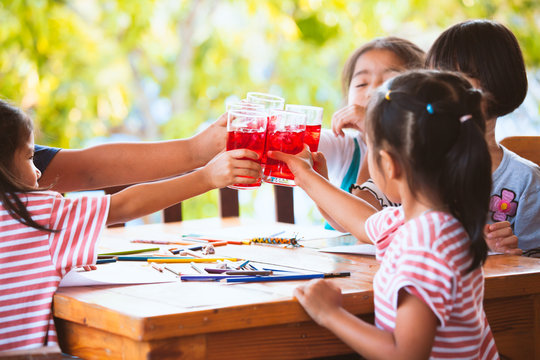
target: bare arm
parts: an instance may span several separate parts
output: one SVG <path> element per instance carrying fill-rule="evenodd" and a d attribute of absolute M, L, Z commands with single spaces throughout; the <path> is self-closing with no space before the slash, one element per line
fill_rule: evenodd
<path fill-rule="evenodd" d="M 222 153 L 211 161 L 204 167 L 189 174 L 171 179 L 150 183 L 141 184 L 129 187 L 111 196 L 111 203 L 107 221 L 108 225 L 131 220 L 152 213 L 213 189 L 239 183 L 252 183 L 260 177 L 261 167 L 257 162 L 245 159 L 257 159 L 257 153 L 243 148 Z"/>
<path fill-rule="evenodd" d="M 294 295 L 313 319 L 319 324 L 327 328 L 358 353 L 369 359 L 428 359 L 431 352 L 437 325 L 437 318 L 428 306 L 419 299 L 403 290 L 399 294 L 399 302 L 397 311 L 395 331 L 391 332 L 380 329 L 358 318 L 344 309 L 341 304 L 342 297 L 340 289 L 333 283 L 327 280 L 316 280 L 295 289 Z"/>
<path fill-rule="evenodd" d="M 184 173 L 204 165 L 217 154 L 225 148 L 226 136 L 226 116 L 222 115 L 216 122 L 202 132 L 190 138 L 177 140 L 153 142 L 125 143 L 114 143 L 95 146 L 79 150 L 73 150 L 63 149 L 56 154 L 44 172 L 39 182 L 40 186 L 47 186 L 54 184 L 53 189 L 60 192 L 97 189 L 113 186 L 130 184 L 166 178 Z"/>
<path fill-rule="evenodd" d="M 267 154 L 273 158 L 280 160 L 285 161 L 295 177 L 295 182 L 299 186 L 311 197 L 318 207 L 338 223 L 344 229 L 348 231 L 360 241 L 369 243 L 370 241 L 365 231 L 364 225 L 367 218 L 376 212 L 376 209 L 364 201 L 334 186 L 326 179 L 313 170 L 311 163 L 311 154 L 306 146 L 305 148 L 299 155 L 291 155 L 275 151 L 271 151 Z"/>

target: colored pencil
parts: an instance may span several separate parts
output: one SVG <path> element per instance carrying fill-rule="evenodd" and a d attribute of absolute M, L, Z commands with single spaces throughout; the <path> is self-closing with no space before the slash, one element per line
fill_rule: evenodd
<path fill-rule="evenodd" d="M 193 250 L 193 251 L 197 250 L 201 250 L 203 249 L 203 245 L 193 245 L 186 248 L 171 250 L 169 251 L 174 254 L 178 254 L 183 251 L 188 250 Z"/>
<path fill-rule="evenodd" d="M 175 256 L 177 257 L 157 256 L 118 256 L 117 259 L 119 261 L 148 261 L 156 259 L 165 260 L 172 260 L 176 259 L 187 260 L 187 261 L 195 259 L 194 257 L 181 257 Z M 168 261 L 163 261 L 166 262 Z"/>
<path fill-rule="evenodd" d="M 229 271 L 232 269 L 227 268 L 223 269 L 217 268 L 213 268 L 205 267 L 204 270 L 208 273 L 215 274 L 219 274 L 227 272 L 225 271 Z"/>
<path fill-rule="evenodd" d="M 256 276 L 268 276 L 273 274 L 273 272 L 271 271 L 264 271 L 246 270 L 231 270 L 224 272 L 224 274 L 229 275 L 237 275 Z"/>
<path fill-rule="evenodd" d="M 303 280 L 319 278 L 326 278 L 341 277 L 350 276 L 350 272 L 338 272 L 336 273 L 328 273 L 306 274 L 294 274 L 288 275 L 266 276 L 259 276 L 236 278 L 225 279 L 226 282 L 259 282 L 280 281 L 299 280 Z"/>
<path fill-rule="evenodd" d="M 158 247 L 152 247 L 154 248 L 150 248 L 133 250 L 120 251 L 116 252 L 104 253 L 98 254 L 98 256 L 109 255 L 125 255 L 141 253 L 145 252 L 156 251 L 160 250 L 160 248 Z"/>
<path fill-rule="evenodd" d="M 324 278 L 323 272 L 318 274 L 302 274 L 288 275 L 266 276 L 253 276 L 237 278 L 238 277 L 231 278 L 227 278 L 222 281 L 228 282 L 264 282 L 279 281 L 302 280 L 312 279 L 319 278 Z"/>
<path fill-rule="evenodd" d="M 336 272 L 334 273 L 326 273 L 324 274 L 324 278 L 328 278 L 343 277 L 349 277 L 351 275 L 350 272 Z"/>
<path fill-rule="evenodd" d="M 163 268 L 157 264 L 155 263 L 151 263 L 151 267 L 160 272 L 163 272 Z"/>
<path fill-rule="evenodd" d="M 178 272 L 166 266 L 164 266 L 164 269 L 178 276 L 180 276 L 180 272 Z M 154 264 L 156 263 L 151 263 Z"/>
<path fill-rule="evenodd" d="M 118 261 L 114 258 L 110 258 L 112 259 L 98 259 L 96 262 L 96 264 L 115 263 L 114 262 Z"/>
<path fill-rule="evenodd" d="M 237 259 L 235 258 L 188 258 L 190 259 L 182 258 L 156 258 L 158 257 L 154 258 L 148 259 L 148 262 L 167 263 L 188 263 L 192 262 L 201 263 L 208 263 L 228 260 L 233 261 L 237 261 Z"/>
<path fill-rule="evenodd" d="M 191 267 L 197 271 L 198 273 L 203 274 L 208 274 L 208 272 L 203 268 L 199 265 L 193 262 L 191 262 Z"/>

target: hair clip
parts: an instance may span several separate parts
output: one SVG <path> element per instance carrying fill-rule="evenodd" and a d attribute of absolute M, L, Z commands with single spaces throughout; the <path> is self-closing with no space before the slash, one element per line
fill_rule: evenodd
<path fill-rule="evenodd" d="M 388 90 L 385 96 L 385 99 L 389 101 L 390 101 L 390 96 L 391 90 Z"/>
<path fill-rule="evenodd" d="M 428 103 L 426 107 L 426 109 L 429 114 L 433 114 L 434 112 L 433 108 L 431 103 Z"/>
<path fill-rule="evenodd" d="M 471 119 L 472 117 L 472 115 L 471 114 L 468 114 L 461 116 L 459 120 L 460 120 L 461 123 L 463 123 Z"/>

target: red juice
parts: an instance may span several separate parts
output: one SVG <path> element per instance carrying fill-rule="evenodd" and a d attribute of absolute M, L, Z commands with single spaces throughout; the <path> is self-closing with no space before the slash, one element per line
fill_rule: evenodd
<path fill-rule="evenodd" d="M 267 124 L 265 136 L 265 141 L 267 141 L 269 132 L 271 127 L 273 127 L 273 121 L 275 120 L 275 116 L 268 116 L 267 119 Z M 267 161 L 267 151 L 269 150 L 267 145 L 265 142 L 261 163 L 263 166 L 263 168 Z"/>
<path fill-rule="evenodd" d="M 308 145 L 310 149 L 311 152 L 315 152 L 318 150 L 318 146 L 321 132 L 321 125 L 306 125 L 305 135 L 304 139 L 304 143 Z"/>
<path fill-rule="evenodd" d="M 259 155 L 259 159 L 255 161 L 261 164 L 261 159 L 263 154 L 265 143 L 265 132 L 251 131 L 229 131 L 228 136 L 226 150 L 243 149 L 247 149 L 251 150 L 255 152 Z M 233 187 L 246 188 L 257 187 L 261 185 L 261 179 L 259 178 L 256 183 L 246 184 L 234 184 Z"/>
<path fill-rule="evenodd" d="M 297 154 L 302 151 L 304 143 L 304 137 L 305 131 L 304 129 L 296 131 L 269 131 L 267 137 L 266 150 L 271 151 L 279 151 L 291 154 Z M 294 177 L 287 166 L 284 162 L 269 158 L 267 158 L 264 170 L 265 179 L 269 177 L 273 177 L 285 179 L 294 180 Z"/>

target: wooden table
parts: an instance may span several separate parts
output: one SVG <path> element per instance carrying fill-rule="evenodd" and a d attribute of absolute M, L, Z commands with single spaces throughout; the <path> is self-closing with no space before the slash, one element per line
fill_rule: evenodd
<path fill-rule="evenodd" d="M 283 359 L 312 358 L 351 353 L 353 351 L 325 329 L 315 324 L 292 296 L 293 289 L 304 281 L 238 284 L 178 282 L 159 284 L 60 288 L 54 298 L 54 312 L 62 350 L 86 359 L 167 359 Z M 540 259 L 500 255 L 489 257 L 484 269 L 486 278 L 485 308 L 500 354 L 513 359 L 540 359 Z M 318 252 L 308 248 L 285 249 L 268 246 L 227 245 L 216 249 L 218 254 L 241 256 L 248 259 L 323 271 L 351 271 L 352 277 L 330 279 L 338 284 L 344 291 L 344 308 L 369 322 L 374 318 L 372 279 L 379 266 L 373 257 L 356 255 L 338 255 Z M 107 241 L 143 238 L 178 239 L 178 233 L 195 229 L 237 226 L 248 221 L 235 218 L 107 229 L 104 235 Z"/>

